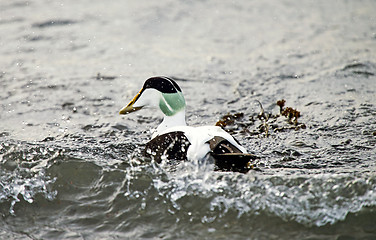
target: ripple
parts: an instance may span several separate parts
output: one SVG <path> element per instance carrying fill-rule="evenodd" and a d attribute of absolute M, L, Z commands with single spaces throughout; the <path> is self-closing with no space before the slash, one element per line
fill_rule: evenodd
<path fill-rule="evenodd" d="M 65 19 L 52 19 L 54 20 L 49 20 L 42 22 L 32 24 L 33 27 L 40 28 L 45 28 L 61 26 L 70 25 L 77 23 L 77 21 Z"/>
<path fill-rule="evenodd" d="M 341 69 L 341 72 L 345 74 L 345 76 L 349 75 L 350 76 L 356 76 L 363 77 L 367 78 L 372 77 L 376 75 L 376 64 L 375 64 L 371 62 L 355 62 L 353 63 L 347 64 L 346 66 Z"/>

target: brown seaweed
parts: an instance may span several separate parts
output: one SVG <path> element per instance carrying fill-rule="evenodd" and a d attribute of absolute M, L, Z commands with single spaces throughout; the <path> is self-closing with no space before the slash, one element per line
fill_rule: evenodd
<path fill-rule="evenodd" d="M 286 117 L 289 123 L 295 125 L 297 130 L 302 128 L 302 129 L 306 128 L 305 124 L 301 123 L 298 122 L 298 120 L 301 115 L 300 111 L 297 110 L 290 107 L 288 107 L 284 108 L 285 104 L 286 101 L 283 99 L 282 100 L 278 100 L 276 104 L 280 107 L 280 114 L 285 117 Z"/>
<path fill-rule="evenodd" d="M 263 107 L 260 101 L 258 101 L 260 108 L 260 112 L 252 114 L 248 117 L 248 121 L 243 112 L 233 113 L 235 114 L 228 113 L 218 120 L 215 125 L 221 127 L 227 131 L 233 133 L 236 131 L 245 133 L 251 135 L 263 135 L 266 137 L 270 136 L 271 131 L 275 133 L 282 132 L 290 130 L 297 130 L 306 128 L 305 124 L 298 121 L 301 116 L 300 111 L 291 107 L 285 107 L 286 100 L 282 99 L 276 102 L 276 104 L 280 109 L 280 113 L 275 115 L 271 113 L 266 112 Z M 278 120 L 281 116 L 286 117 L 288 125 L 284 124 Z M 254 129 L 252 131 L 252 125 Z"/>
<path fill-rule="evenodd" d="M 244 117 L 244 113 L 237 113 L 233 114 L 227 113 L 229 114 L 224 115 L 220 120 L 216 122 L 215 126 L 226 127 L 228 125 L 232 125 L 236 122 L 234 121 L 240 119 Z"/>

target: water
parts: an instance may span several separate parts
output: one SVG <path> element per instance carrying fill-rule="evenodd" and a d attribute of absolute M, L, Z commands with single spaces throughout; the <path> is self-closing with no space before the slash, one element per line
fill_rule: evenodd
<path fill-rule="evenodd" d="M 268 1 L 264 2 L 172 1 L 62 1 L 4 1 L 0 3 L 0 107 L 0 239 L 154 239 L 376 239 L 376 63 L 375 59 L 376 41 L 375 1 Z M 244 117 L 228 128 L 248 151 L 260 156 L 257 165 L 261 171 L 251 171 L 247 174 L 215 172 L 212 166 L 198 166 L 192 163 L 158 165 L 142 157 L 141 152 L 150 135 L 150 130 L 159 123 L 161 115 L 147 110 L 121 117 L 117 112 L 132 99 L 147 78 L 155 75 L 175 76 L 187 99 L 187 122 L 191 125 L 212 125 L 227 113 L 244 113 Z M 286 105 L 299 110 L 302 115 L 298 120 L 307 126 L 297 130 L 282 117 L 263 122 L 257 118 L 260 100 L 266 113 L 279 114 L 276 100 L 286 99 Z M 269 126 L 269 136 L 259 130 L 265 125 Z"/>

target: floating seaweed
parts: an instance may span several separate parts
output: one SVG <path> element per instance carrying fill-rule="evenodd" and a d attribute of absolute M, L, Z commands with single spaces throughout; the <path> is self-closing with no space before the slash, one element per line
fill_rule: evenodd
<path fill-rule="evenodd" d="M 283 99 L 277 101 L 277 104 L 280 108 L 280 113 L 281 115 L 286 117 L 287 118 L 289 123 L 294 125 L 296 130 L 301 129 L 305 129 L 306 127 L 307 126 L 303 123 L 299 123 L 298 120 L 298 119 L 301 115 L 300 111 L 297 110 L 290 107 L 288 107 L 284 108 L 285 102 L 287 102 Z"/>
<path fill-rule="evenodd" d="M 249 116 L 248 121 L 244 113 L 241 112 L 233 114 L 229 113 L 223 116 L 215 125 L 223 128 L 229 132 L 239 131 L 244 132 L 250 135 L 263 135 L 267 138 L 269 136 L 271 131 L 274 132 L 283 132 L 289 130 L 297 130 L 306 128 L 306 125 L 303 123 L 299 123 L 298 120 L 301 116 L 300 111 L 291 107 L 285 107 L 286 100 L 282 99 L 277 101 L 276 104 L 280 109 L 280 113 L 275 115 L 271 113 L 265 112 L 261 102 L 257 101 L 260 107 L 260 112 L 256 114 Z M 282 125 L 276 121 L 282 116 L 287 117 L 287 123 L 291 126 Z M 255 125 L 255 129 L 251 130 L 251 127 Z M 257 124 L 258 120 L 262 123 Z"/>
<path fill-rule="evenodd" d="M 280 107 L 280 113 L 284 112 L 283 111 L 283 108 L 285 104 L 286 101 L 283 99 L 282 100 L 278 100 L 276 104 Z"/>
<path fill-rule="evenodd" d="M 292 123 L 296 125 L 298 124 L 298 119 L 300 116 L 300 112 L 295 109 L 288 107 L 284 108 L 284 105 L 286 101 L 283 99 L 277 101 L 277 104 L 280 108 L 280 114 L 288 119 L 289 123 Z"/>
<path fill-rule="evenodd" d="M 244 113 L 239 113 L 231 114 L 229 113 L 225 115 L 215 124 L 215 126 L 226 127 L 228 125 L 232 125 L 236 122 L 234 121 L 240 119 L 244 117 Z"/>

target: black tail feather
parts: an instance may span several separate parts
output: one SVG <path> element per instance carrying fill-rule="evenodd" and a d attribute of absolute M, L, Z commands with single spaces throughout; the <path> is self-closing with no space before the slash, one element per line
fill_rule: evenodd
<path fill-rule="evenodd" d="M 211 155 L 215 162 L 216 170 L 221 171 L 233 171 L 245 173 L 252 169 L 254 165 L 252 160 L 259 158 L 252 154 L 244 153 L 235 146 L 225 139 L 221 137 L 217 136 L 208 141 L 211 149 Z"/>

